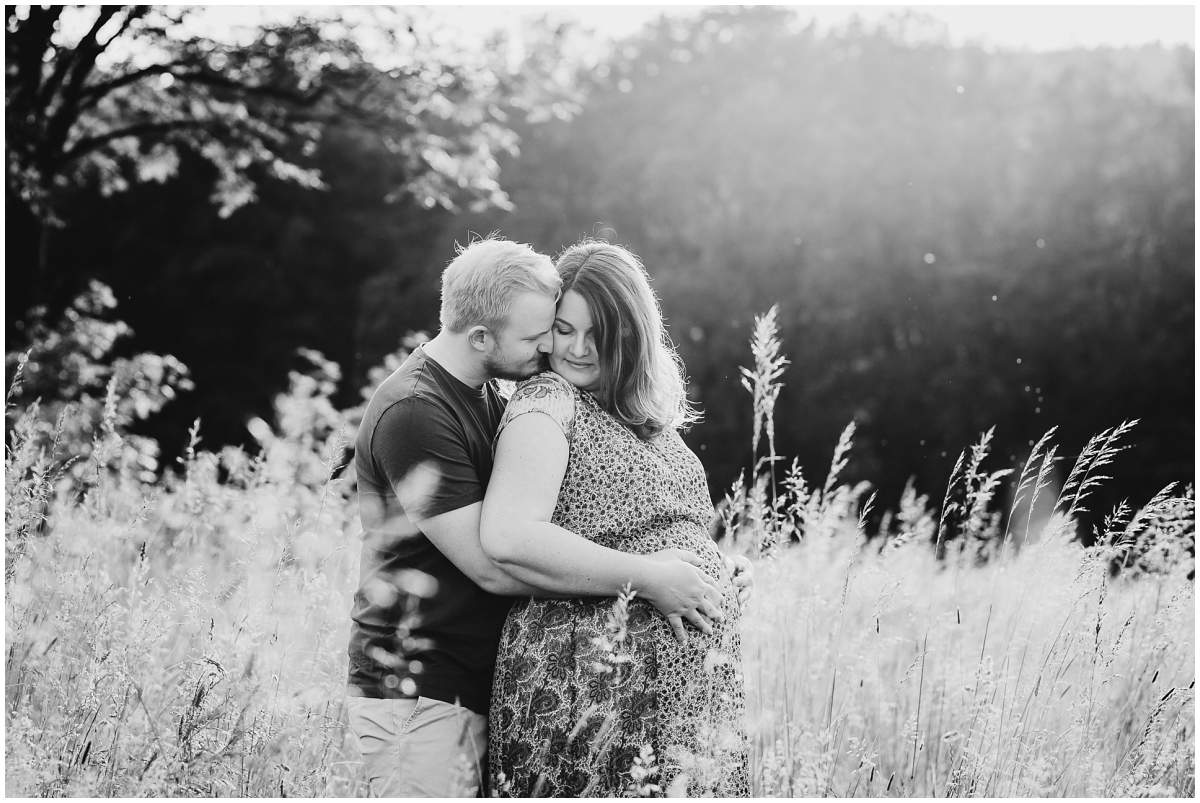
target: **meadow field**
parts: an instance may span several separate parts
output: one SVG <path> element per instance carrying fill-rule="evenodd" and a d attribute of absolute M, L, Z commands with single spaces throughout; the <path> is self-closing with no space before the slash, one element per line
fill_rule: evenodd
<path fill-rule="evenodd" d="M 839 478 L 853 447 L 853 426 L 837 441 L 830 467 L 785 469 L 772 453 L 775 388 L 785 364 L 762 318 L 746 386 L 755 395 L 754 451 L 765 456 L 720 508 L 725 549 L 753 555 L 757 584 L 742 621 L 753 791 L 756 796 L 1194 796 L 1194 491 L 1178 485 L 1114 511 L 1087 549 L 1074 539 L 1073 520 L 1136 427 L 1118 425 L 1087 444 L 1068 444 L 1080 456 L 1060 489 L 1048 481 L 1059 448 L 1049 432 L 1019 470 L 987 468 L 989 434 L 967 449 L 946 486 L 883 501 Z M 110 398 L 85 455 L 72 450 L 72 407 L 50 417 L 36 405 L 9 409 L 6 460 L 6 795 L 24 796 L 355 796 L 366 792 L 343 707 L 349 605 L 357 580 L 359 530 L 349 474 L 332 476 L 354 422 L 331 408 L 329 370 L 293 374 L 291 391 L 277 398 L 275 422 L 252 422 L 261 451 L 205 450 L 199 425 L 180 464 L 157 479 L 147 473 L 115 420 L 118 399 Z"/>

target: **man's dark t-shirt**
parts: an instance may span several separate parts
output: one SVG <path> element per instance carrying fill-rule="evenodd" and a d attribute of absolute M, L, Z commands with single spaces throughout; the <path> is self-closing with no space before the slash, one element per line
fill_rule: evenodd
<path fill-rule="evenodd" d="M 410 698 L 418 696 L 459 704 L 486 716 L 499 636 L 512 599 L 488 594 L 457 569 L 415 525 L 407 513 L 426 519 L 482 500 L 492 468 L 492 443 L 505 403 L 491 382 L 478 390 L 462 383 L 418 348 L 373 394 L 357 434 L 355 461 L 364 538 L 359 588 L 355 596 L 349 650 L 349 693 L 373 698 Z"/>

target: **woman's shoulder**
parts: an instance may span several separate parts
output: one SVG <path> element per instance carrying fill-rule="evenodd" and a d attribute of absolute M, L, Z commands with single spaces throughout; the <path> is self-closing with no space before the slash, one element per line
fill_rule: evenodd
<path fill-rule="evenodd" d="M 553 371 L 548 370 L 534 376 L 518 382 L 510 400 L 515 401 L 519 399 L 537 399 L 551 397 L 573 397 L 575 393 L 575 388 L 561 376 Z"/>
<path fill-rule="evenodd" d="M 531 378 L 521 381 L 517 386 L 506 407 L 500 430 L 517 417 L 530 412 L 544 413 L 552 418 L 570 441 L 573 435 L 576 403 L 576 392 L 574 387 L 559 375 L 549 370 Z"/>

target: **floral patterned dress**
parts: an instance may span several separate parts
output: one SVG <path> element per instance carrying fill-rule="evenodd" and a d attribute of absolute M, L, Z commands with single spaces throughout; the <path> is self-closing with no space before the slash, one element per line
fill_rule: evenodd
<path fill-rule="evenodd" d="M 637 554 L 678 547 L 701 556 L 704 570 L 721 583 L 725 617 L 707 637 L 688 624 L 689 642 L 680 646 L 665 618 L 647 602 L 633 598 L 623 624 L 612 599 L 528 600 L 514 604 L 502 633 L 492 693 L 489 752 L 491 794 L 503 796 L 615 796 L 668 793 L 730 797 L 749 795 L 737 596 L 707 529 L 712 510 L 701 464 L 673 429 L 645 442 L 600 408 L 592 396 L 549 372 L 520 384 L 509 403 L 499 429 L 520 415 L 536 412 L 553 417 L 567 437 L 571 451 L 552 522 L 604 546 Z"/>

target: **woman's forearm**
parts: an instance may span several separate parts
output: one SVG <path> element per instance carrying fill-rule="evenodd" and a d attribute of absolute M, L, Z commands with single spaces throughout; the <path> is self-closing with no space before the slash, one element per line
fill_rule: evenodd
<path fill-rule="evenodd" d="M 649 555 L 638 555 L 606 548 L 551 523 L 569 459 L 568 443 L 555 421 L 546 415 L 522 415 L 511 421 L 498 438 L 494 466 L 481 512 L 479 545 L 487 558 L 507 576 L 553 595 L 580 597 L 617 595 L 627 584 L 665 615 L 679 638 L 685 640 L 683 624 L 685 620 L 708 633 L 708 616 L 719 618 L 721 614 L 711 601 L 720 598 L 719 586 L 700 568 L 700 557 L 678 549 L 661 550 Z"/>
<path fill-rule="evenodd" d="M 599 545 L 554 524 L 538 521 L 526 522 L 504 526 L 500 532 L 491 532 L 485 527 L 482 540 L 484 551 L 505 573 L 528 585 L 565 595 L 578 596 L 615 596 L 628 584 L 638 591 L 645 591 L 654 563 L 644 556 L 622 552 Z"/>

